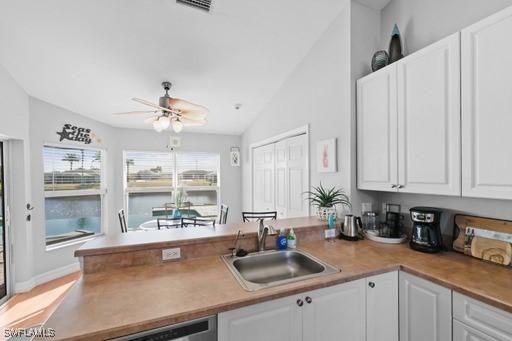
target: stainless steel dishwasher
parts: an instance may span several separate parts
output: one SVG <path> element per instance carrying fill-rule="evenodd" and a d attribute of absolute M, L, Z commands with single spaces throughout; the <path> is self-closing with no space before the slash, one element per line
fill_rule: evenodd
<path fill-rule="evenodd" d="M 111 340 L 118 341 L 187 341 L 217 341 L 217 316 L 211 316 L 205 318 L 184 322 L 182 323 L 149 330 L 134 334 L 132 334 Z"/>

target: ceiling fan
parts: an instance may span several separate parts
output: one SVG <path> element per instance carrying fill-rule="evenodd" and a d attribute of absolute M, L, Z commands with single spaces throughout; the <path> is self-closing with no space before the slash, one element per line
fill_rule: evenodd
<path fill-rule="evenodd" d="M 204 126 L 207 122 L 206 117 L 208 110 L 206 107 L 189 102 L 185 100 L 170 97 L 168 93 L 172 85 L 169 81 L 163 81 L 162 86 L 165 91 L 165 95 L 159 98 L 159 104 L 155 104 L 146 100 L 137 98 L 132 98 L 132 100 L 153 108 L 152 110 L 144 111 L 136 111 L 117 113 L 113 115 L 122 115 L 143 114 L 154 113 L 155 115 L 144 120 L 144 123 L 152 125 L 155 131 L 160 132 L 172 126 L 172 129 L 177 133 L 181 132 L 184 126 Z"/>

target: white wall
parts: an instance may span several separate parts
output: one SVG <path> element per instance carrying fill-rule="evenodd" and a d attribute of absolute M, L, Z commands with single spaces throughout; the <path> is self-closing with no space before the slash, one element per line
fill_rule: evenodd
<path fill-rule="evenodd" d="M 378 49 L 380 42 L 380 29 L 381 21 L 381 12 L 365 6 L 356 1 L 352 1 L 351 6 L 351 92 L 351 150 L 351 197 L 354 214 L 361 214 L 361 202 L 372 202 L 377 208 L 380 197 L 379 193 L 375 192 L 361 191 L 357 189 L 357 160 L 356 121 L 356 81 L 360 78 L 372 72 L 371 69 L 371 60 L 373 55 Z"/>
<path fill-rule="evenodd" d="M 75 249 L 79 247 L 81 243 L 52 250 L 46 250 L 45 239 L 44 192 L 42 147 L 46 143 L 69 145 L 76 145 L 69 141 L 59 142 L 59 137 L 56 133 L 66 123 L 89 128 L 97 135 L 103 139 L 101 144 L 94 142 L 87 146 L 104 149 L 107 151 L 106 162 L 108 191 L 106 197 L 107 202 L 108 222 L 105 233 L 120 233 L 117 211 L 123 207 L 123 150 L 160 151 L 165 151 L 169 141 L 169 133 L 157 133 L 151 130 L 143 130 L 115 128 L 34 98 L 30 98 L 30 152 L 32 164 L 31 175 L 32 179 L 33 217 L 33 244 L 35 265 L 34 270 L 34 277 L 50 278 L 45 275 L 60 268 L 65 272 L 77 267 L 77 261 L 73 255 Z M 241 167 L 230 167 L 229 158 L 230 147 L 240 146 L 240 137 L 227 135 L 193 134 L 182 133 L 182 146 L 179 150 L 190 151 L 215 152 L 221 155 L 220 179 L 221 185 L 221 200 L 230 206 L 229 221 L 239 221 L 241 216 Z"/>
<path fill-rule="evenodd" d="M 33 270 L 31 223 L 25 220 L 25 204 L 30 202 L 30 177 L 29 137 L 29 98 L 25 91 L 18 85 L 7 71 L 0 64 L 0 135 L 9 139 L 6 145 L 6 156 L 8 168 L 6 174 L 8 196 L 5 203 L 10 206 L 11 218 L 11 224 L 9 233 L 11 242 L 15 247 L 10 252 L 14 259 L 15 264 L 10 274 L 9 283 L 30 281 Z"/>
<path fill-rule="evenodd" d="M 392 0 L 390 4 L 383 9 L 381 20 L 382 37 L 381 47 L 387 47 L 392 27 L 397 21 L 404 37 L 405 44 L 409 53 L 416 51 L 436 41 L 478 21 L 512 4 L 512 0 L 495 0 L 491 1 L 471 0 Z M 402 210 L 406 213 L 411 206 L 433 206 L 448 209 L 444 218 L 443 233 L 451 236 L 453 225 L 453 214 L 457 212 L 489 217 L 512 220 L 512 202 L 504 200 L 494 200 L 407 194 L 396 194 L 383 194 L 381 198 L 384 202 L 398 203 L 402 205 Z"/>
<path fill-rule="evenodd" d="M 251 188 L 249 150 L 251 144 L 307 124 L 310 128 L 310 185 L 318 185 L 320 181 L 327 186 L 342 186 L 348 193 L 350 189 L 350 83 L 350 6 L 347 5 L 305 57 L 271 100 L 259 114 L 257 118 L 242 135 L 243 201 L 243 209 L 251 210 Z M 338 139 L 338 173 L 320 174 L 316 172 L 316 141 L 335 137 Z"/>
<path fill-rule="evenodd" d="M 381 33 L 381 48 L 387 49 L 394 23 L 397 23 L 404 38 L 406 51 L 408 53 L 414 52 L 486 17 L 512 4 L 512 0 L 393 0 L 382 10 Z"/>
<path fill-rule="evenodd" d="M 47 252 L 45 238 L 46 234 L 45 221 L 44 188 L 43 147 L 44 143 L 53 143 L 65 145 L 81 145 L 70 141 L 59 142 L 59 136 L 57 132 L 61 130 L 64 124 L 68 123 L 82 127 L 91 128 L 93 132 L 103 139 L 102 144 L 94 142 L 87 146 L 107 149 L 107 186 L 113 184 L 115 179 L 113 170 L 110 164 L 110 152 L 115 151 L 113 147 L 114 135 L 114 129 L 104 124 L 69 111 L 40 100 L 30 97 L 30 141 L 32 192 L 32 202 L 34 207 L 32 228 L 33 234 L 34 272 L 35 276 L 72 264 L 78 264 L 72 252 L 82 244 L 77 244 L 53 250 Z M 116 199 L 108 193 L 106 199 L 108 212 L 113 212 L 112 208 Z M 109 225 L 115 223 L 114 217 L 109 218 Z"/>

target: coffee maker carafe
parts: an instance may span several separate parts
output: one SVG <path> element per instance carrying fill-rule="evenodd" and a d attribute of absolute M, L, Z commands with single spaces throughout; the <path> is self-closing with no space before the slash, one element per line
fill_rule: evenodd
<path fill-rule="evenodd" d="M 427 207 L 414 207 L 410 209 L 410 215 L 413 222 L 411 242 L 410 243 L 410 247 L 415 250 L 429 253 L 433 253 L 441 251 L 443 247 L 442 242 L 442 238 L 440 230 L 440 219 L 442 212 L 440 209 Z"/>

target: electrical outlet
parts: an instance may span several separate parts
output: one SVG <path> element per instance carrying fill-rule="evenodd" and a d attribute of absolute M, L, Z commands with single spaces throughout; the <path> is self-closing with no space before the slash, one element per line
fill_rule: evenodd
<path fill-rule="evenodd" d="M 166 249 L 162 250 L 162 261 L 174 260 L 182 258 L 181 257 L 181 249 L 179 248 L 174 248 L 172 249 Z"/>

